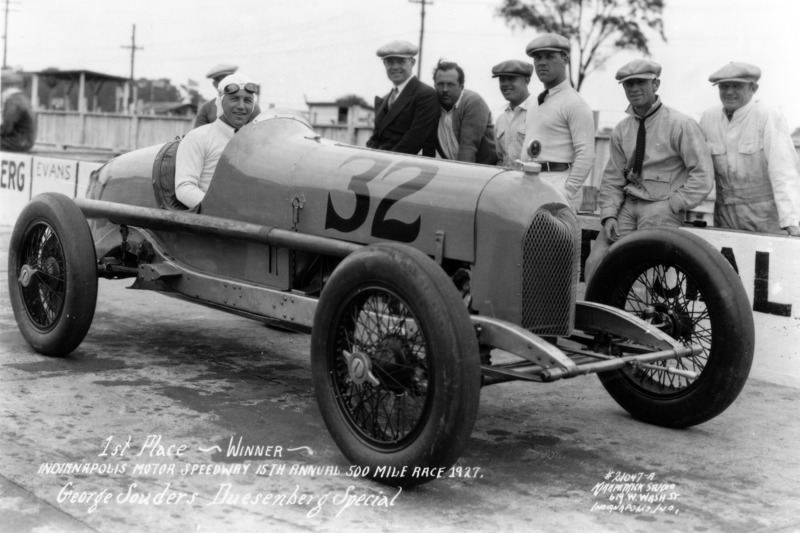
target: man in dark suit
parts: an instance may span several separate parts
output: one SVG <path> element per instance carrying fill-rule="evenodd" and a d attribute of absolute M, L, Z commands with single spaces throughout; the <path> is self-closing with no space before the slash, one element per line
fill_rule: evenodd
<path fill-rule="evenodd" d="M 443 158 L 453 160 L 491 165 L 495 164 L 497 160 L 495 145 L 494 126 L 489 107 L 480 95 L 464 87 L 465 76 L 463 70 L 457 63 L 440 60 L 434 71 L 435 88 L 441 105 L 440 117 L 438 125 L 438 138 L 437 151 Z"/>
<path fill-rule="evenodd" d="M 438 123 L 440 111 L 438 98 L 435 89 L 419 81 L 412 73 L 418 48 L 411 43 L 404 41 L 395 41 L 378 49 L 377 54 L 383 61 L 387 75 L 394 87 L 384 98 L 376 97 L 375 102 L 376 116 L 373 134 L 367 142 L 367 147 L 377 149 L 410 154 L 419 154 L 431 157 L 435 156 Z"/>

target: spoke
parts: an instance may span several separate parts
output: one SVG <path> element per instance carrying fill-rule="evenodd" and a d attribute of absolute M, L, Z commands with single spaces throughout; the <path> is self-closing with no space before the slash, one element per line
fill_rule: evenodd
<path fill-rule="evenodd" d="M 334 383 L 339 392 L 337 397 L 357 430 L 366 438 L 385 445 L 399 443 L 417 427 L 424 411 L 426 402 L 428 373 L 424 340 L 420 327 L 407 305 L 383 289 L 373 289 L 362 293 L 346 304 L 336 328 L 334 374 Z M 357 384 L 352 381 L 344 354 L 345 350 L 352 354 L 357 351 L 372 361 L 372 373 L 378 380 L 378 384 L 374 386 L 367 383 Z"/>
<path fill-rule="evenodd" d="M 677 359 L 673 362 L 663 361 L 651 364 L 650 368 L 625 371 L 631 379 L 644 389 L 661 394 L 680 391 L 692 384 L 695 380 L 669 372 L 669 367 L 700 373 L 704 370 L 712 344 L 712 327 L 710 314 L 700 289 L 683 270 L 677 267 L 658 264 L 641 272 L 634 278 L 625 295 L 624 308 L 630 312 L 639 315 L 649 306 L 654 306 L 658 312 L 669 313 L 667 321 L 673 321 L 670 333 L 674 335 L 683 343 L 700 345 L 703 351 L 696 355 Z"/>

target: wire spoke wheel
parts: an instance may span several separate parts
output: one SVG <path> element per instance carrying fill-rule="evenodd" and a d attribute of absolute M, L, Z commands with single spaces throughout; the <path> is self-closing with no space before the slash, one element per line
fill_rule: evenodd
<path fill-rule="evenodd" d="M 63 309 L 66 290 L 66 261 L 60 240 L 49 224 L 42 222 L 33 225 L 24 237 L 20 257 L 21 263 L 16 270 L 25 309 L 35 327 L 43 331 L 51 329 L 58 320 Z"/>
<path fill-rule="evenodd" d="M 341 315 L 335 326 L 335 348 L 331 353 L 333 369 L 332 384 L 341 408 L 347 415 L 353 427 L 364 439 L 377 446 L 393 447 L 402 446 L 405 439 L 414 435 L 426 410 L 429 390 L 427 348 L 418 320 L 406 304 L 396 295 L 382 288 L 370 287 L 359 292 L 343 305 Z"/>
<path fill-rule="evenodd" d="M 680 229 L 658 228 L 635 231 L 614 244 L 598 267 L 587 288 L 585 299 L 621 308 L 650 323 L 685 345 L 699 345 L 702 351 L 694 355 L 599 373 L 602 384 L 614 399 L 633 416 L 648 422 L 669 427 L 686 427 L 707 421 L 724 411 L 740 393 L 748 376 L 754 349 L 754 326 L 749 301 L 738 275 L 724 257 L 701 238 Z M 621 355 L 625 350 L 626 339 L 612 339 L 611 355 Z"/>
<path fill-rule="evenodd" d="M 317 402 L 328 430 L 343 454 L 367 476 L 394 485 L 411 486 L 426 482 L 434 477 L 430 473 L 413 475 L 413 467 L 446 468 L 455 463 L 468 442 L 477 415 L 480 393 L 480 368 L 477 337 L 459 293 L 445 272 L 427 256 L 408 246 L 384 243 L 368 246 L 348 256 L 334 271 L 323 290 L 315 313 L 311 343 L 312 371 Z M 405 473 L 384 479 L 379 472 L 392 467 Z"/>
<path fill-rule="evenodd" d="M 700 345 L 703 352 L 689 357 L 652 363 L 649 368 L 627 368 L 623 371 L 643 392 L 661 395 L 680 394 L 694 383 L 696 379 L 672 372 L 667 369 L 680 369 L 700 375 L 707 365 L 712 343 L 712 318 L 700 288 L 682 268 L 672 265 L 657 264 L 643 270 L 633 278 L 627 291 L 620 291 L 620 296 L 624 295 L 624 300 L 613 304 L 652 323 L 685 345 Z"/>
<path fill-rule="evenodd" d="M 97 295 L 97 268 L 94 244 L 87 222 L 80 209 L 65 195 L 46 193 L 35 197 L 21 213 L 12 232 L 8 262 L 8 283 L 10 300 L 19 329 L 26 341 L 38 352 L 46 355 L 63 356 L 74 350 L 82 341 L 89 329 L 94 315 Z"/>

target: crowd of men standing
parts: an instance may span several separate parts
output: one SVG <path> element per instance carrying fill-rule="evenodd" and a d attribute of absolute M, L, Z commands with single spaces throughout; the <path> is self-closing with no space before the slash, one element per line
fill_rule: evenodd
<path fill-rule="evenodd" d="M 610 157 L 602 175 L 598 197 L 602 228 L 586 264 L 587 280 L 611 244 L 634 230 L 657 226 L 678 227 L 684 223 L 687 211 L 699 206 L 716 184 L 715 227 L 800 236 L 800 162 L 783 116 L 753 99 L 762 72 L 754 64 L 732 62 L 711 75 L 708 81 L 718 86 L 721 105 L 704 112 L 700 123 L 663 103 L 658 94 L 662 68 L 655 60 L 639 59 L 626 64 L 614 75 L 628 99 L 627 117 L 614 127 L 610 140 Z M 532 62 L 513 59 L 496 64 L 491 70 L 508 105 L 495 122 L 483 97 L 465 87 L 465 72 L 457 63 L 440 60 L 433 71 L 433 88 L 413 75 L 418 47 L 406 41 L 394 41 L 376 50 L 392 86 L 388 93 L 375 99 L 375 126 L 366 146 L 370 148 L 460 161 L 509 167 L 532 160 L 541 166 L 541 178 L 549 182 L 575 210 L 582 187 L 595 163 L 595 124 L 592 109 L 569 82 L 570 40 L 549 32 L 532 40 L 525 49 Z M 215 102 L 207 103 L 197 121 L 220 118 L 223 124 L 211 127 L 217 120 L 192 131 L 178 149 L 176 175 L 178 198 L 190 207 L 198 205 L 207 189 L 218 155 L 235 132 L 257 115 L 258 86 L 230 65 L 219 65 L 208 74 L 219 91 Z M 535 97 L 528 89 L 534 72 L 543 88 Z M 198 147 L 189 158 L 189 145 Z"/>
<path fill-rule="evenodd" d="M 610 158 L 602 176 L 598 197 L 603 228 L 587 265 L 587 278 L 610 244 L 633 230 L 656 226 L 681 226 L 688 210 L 695 208 L 709 195 L 716 180 L 715 227 L 800 236 L 800 163 L 784 117 L 753 99 L 762 72 L 754 65 L 732 62 L 710 76 L 709 81 L 718 87 L 722 105 L 704 112 L 700 123 L 661 102 L 658 92 L 662 67 L 654 61 L 641 59 L 626 64 L 615 74 L 629 102 L 625 117 L 611 133 Z M 525 51 L 534 61 L 506 60 L 491 68 L 508 105 L 495 122 L 482 96 L 465 88 L 465 73 L 457 63 L 441 61 L 434 68 L 432 88 L 412 74 L 418 49 L 410 42 L 394 41 L 377 50 L 393 87 L 385 96 L 375 98 L 375 127 L 366 145 L 371 148 L 469 162 L 514 167 L 517 161 L 533 161 L 541 164 L 541 177 L 554 185 L 574 208 L 578 195 L 595 162 L 595 124 L 591 108 L 569 82 L 570 41 L 564 37 L 550 32 L 530 41 Z M 535 98 L 528 88 L 534 72 L 543 86 Z"/>

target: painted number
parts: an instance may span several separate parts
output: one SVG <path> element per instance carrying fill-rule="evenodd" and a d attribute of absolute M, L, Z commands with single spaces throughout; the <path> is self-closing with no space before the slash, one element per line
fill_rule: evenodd
<path fill-rule="evenodd" d="M 424 188 L 437 173 L 437 166 L 421 162 L 399 162 L 390 168 L 382 178 L 385 178 L 397 172 L 409 169 L 418 171 L 414 177 L 392 189 L 380 200 L 376 209 L 370 233 L 373 237 L 401 242 L 413 242 L 419 235 L 421 224 L 421 216 L 417 216 L 416 220 L 410 223 L 387 217 L 389 211 L 393 205 L 410 195 Z M 389 166 L 391 160 L 379 158 L 369 158 L 373 165 L 363 173 L 352 176 L 347 188 L 356 194 L 356 205 L 352 215 L 346 218 L 339 214 L 333 204 L 330 193 L 328 195 L 325 228 L 330 228 L 346 233 L 354 231 L 362 226 L 367 221 L 370 205 L 370 197 L 367 183 L 376 177 Z M 358 156 L 353 156 L 344 162 L 342 166 L 354 160 L 366 159 Z"/>
<path fill-rule="evenodd" d="M 330 192 L 328 194 L 325 229 L 331 228 L 346 233 L 356 230 L 365 222 L 368 214 L 370 201 L 367 183 L 374 178 L 387 167 L 390 162 L 388 159 L 371 159 L 373 165 L 363 173 L 351 177 L 347 190 L 354 191 L 356 198 L 356 205 L 353 213 L 348 219 L 340 216 L 333 205 Z M 346 160 L 340 167 L 347 165 L 351 161 L 362 159 L 362 157 L 354 156 Z"/>

